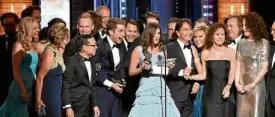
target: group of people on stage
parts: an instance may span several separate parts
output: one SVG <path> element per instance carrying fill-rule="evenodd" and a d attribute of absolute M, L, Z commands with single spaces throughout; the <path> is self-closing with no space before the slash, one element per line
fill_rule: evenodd
<path fill-rule="evenodd" d="M 1 17 L 1 22 L 6 34 L 0 37 L 0 51 L 3 56 L 0 60 L 1 88 L 0 117 L 34 117 L 38 116 L 55 117 L 94 117 L 200 117 L 275 117 L 275 94 L 273 90 L 275 86 L 274 56 L 275 48 L 275 21 L 271 28 L 272 40 L 268 42 L 269 36 L 263 17 L 254 12 L 248 13 L 242 16 L 238 15 L 229 16 L 224 25 L 220 23 L 211 24 L 204 18 L 198 19 L 193 27 L 192 21 L 187 18 L 169 18 L 167 26 L 167 35 L 164 35 L 159 24 L 160 18 L 156 12 L 150 12 L 146 13 L 144 22 L 140 20 L 111 18 L 109 8 L 105 6 L 98 7 L 95 12 L 90 10 L 83 13 L 79 16 L 77 28 L 70 31 L 63 20 L 59 18 L 52 19 L 45 28 L 40 30 L 39 23 L 41 17 L 36 14 L 41 12 L 38 7 L 32 6 L 23 11 L 20 20 L 15 13 L 4 13 Z M 159 64 L 167 60 L 165 68 Z"/>

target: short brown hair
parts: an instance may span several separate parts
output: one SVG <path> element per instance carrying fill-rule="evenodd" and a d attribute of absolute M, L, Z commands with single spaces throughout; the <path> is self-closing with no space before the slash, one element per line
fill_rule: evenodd
<path fill-rule="evenodd" d="M 176 32 L 177 31 L 179 31 L 181 27 L 182 27 L 184 23 L 187 23 L 192 29 L 192 21 L 190 19 L 186 18 L 182 18 L 181 20 L 180 18 L 180 21 L 176 23 L 175 30 L 173 34 L 172 35 L 172 39 L 174 40 L 178 38 L 178 36 Z"/>
<path fill-rule="evenodd" d="M 213 46 L 213 38 L 214 34 L 218 29 L 222 28 L 224 30 L 225 34 L 225 41 L 223 45 L 226 46 L 228 46 L 229 42 L 230 44 L 230 40 L 229 38 L 227 29 L 225 25 L 224 24 L 216 23 L 214 24 L 210 27 L 206 36 L 206 48 L 209 49 Z"/>
<path fill-rule="evenodd" d="M 176 17 L 173 17 L 169 19 L 167 24 L 174 23 L 176 23 L 180 21 L 180 19 Z"/>
<path fill-rule="evenodd" d="M 54 26 L 50 27 L 48 34 L 49 32 L 49 39 L 50 43 L 54 44 L 55 45 L 60 45 L 64 39 L 68 38 L 69 36 L 69 30 L 64 26 L 52 25 Z"/>
<path fill-rule="evenodd" d="M 127 26 L 129 24 L 135 25 L 137 28 L 138 29 L 139 29 L 138 25 L 136 21 L 132 19 L 130 19 L 126 20 L 126 22 L 125 26 Z"/>
<path fill-rule="evenodd" d="M 145 16 L 146 18 L 146 22 L 147 24 L 147 19 L 150 18 L 154 18 L 158 20 L 159 22 L 160 20 L 160 18 L 158 13 L 156 12 L 147 12 Z"/>
<path fill-rule="evenodd" d="M 260 42 L 262 38 L 267 39 L 268 39 L 269 36 L 267 31 L 267 27 L 263 19 L 258 13 L 254 12 L 249 12 L 251 13 L 247 13 L 244 17 L 245 21 L 246 21 L 245 25 L 247 29 L 251 32 L 255 40 L 255 42 Z"/>
<path fill-rule="evenodd" d="M 236 18 L 237 20 L 237 24 L 241 30 L 243 26 L 242 21 L 243 23 L 243 16 L 241 15 L 232 15 L 228 17 L 227 21 L 231 19 Z"/>
<path fill-rule="evenodd" d="M 160 35 L 159 46 L 160 47 L 162 47 L 164 40 L 163 36 L 162 35 L 162 31 L 160 25 L 152 22 L 150 23 L 148 23 L 145 28 L 141 36 L 141 45 L 143 49 L 143 51 L 146 51 L 150 45 L 151 47 L 154 42 L 153 41 L 153 40 L 156 33 L 156 31 L 159 27 L 160 31 Z M 162 48 L 158 48 L 160 49 Z"/>
<path fill-rule="evenodd" d="M 115 30 L 116 29 L 118 24 L 125 25 L 126 23 L 127 22 L 123 20 L 118 18 L 111 18 L 108 22 L 106 26 L 106 30 L 108 35 L 109 35 L 109 31 L 111 30 Z"/>

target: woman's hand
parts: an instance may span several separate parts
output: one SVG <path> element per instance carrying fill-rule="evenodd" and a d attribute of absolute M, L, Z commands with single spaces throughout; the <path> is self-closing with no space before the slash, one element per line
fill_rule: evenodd
<path fill-rule="evenodd" d="M 39 111 L 42 106 L 45 107 L 46 107 L 42 100 L 38 100 L 40 101 L 36 101 L 36 111 Z"/>
<path fill-rule="evenodd" d="M 21 93 L 21 97 L 24 102 L 27 103 L 29 102 L 29 97 L 27 92 L 25 91 L 24 91 Z"/>
<path fill-rule="evenodd" d="M 172 62 L 167 65 L 167 66 L 169 69 L 170 71 L 173 67 L 174 69 L 175 63 L 175 61 Z"/>
<path fill-rule="evenodd" d="M 236 83 L 236 88 L 238 92 L 242 94 L 245 93 L 245 90 L 243 85 L 237 84 Z"/>
<path fill-rule="evenodd" d="M 148 61 L 144 61 L 141 66 L 142 69 L 145 70 L 150 70 L 151 68 L 151 67 Z"/>
<path fill-rule="evenodd" d="M 249 84 L 244 86 L 245 93 L 249 93 L 254 89 L 256 85 L 253 83 Z"/>
<path fill-rule="evenodd" d="M 224 99 L 227 99 L 228 98 L 230 94 L 230 90 L 231 86 L 226 85 L 223 90 L 222 94 Z"/>

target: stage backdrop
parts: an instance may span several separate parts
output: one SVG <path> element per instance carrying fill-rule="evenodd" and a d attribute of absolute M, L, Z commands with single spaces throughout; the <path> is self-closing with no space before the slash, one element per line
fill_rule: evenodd
<path fill-rule="evenodd" d="M 54 18 L 59 18 L 63 19 L 66 23 L 67 28 L 71 29 L 70 28 L 70 0 L 41 0 L 40 7 L 41 5 L 41 28 L 49 26 L 47 25 L 50 20 Z"/>

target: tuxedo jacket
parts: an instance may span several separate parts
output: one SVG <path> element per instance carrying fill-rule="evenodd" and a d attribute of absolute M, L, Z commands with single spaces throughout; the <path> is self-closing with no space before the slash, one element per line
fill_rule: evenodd
<path fill-rule="evenodd" d="M 96 40 L 97 41 L 98 41 L 105 38 L 107 35 L 106 31 L 102 29 L 101 29 L 97 31 L 94 36 Z"/>
<path fill-rule="evenodd" d="M 80 113 L 86 110 L 84 105 L 89 104 L 90 104 L 91 107 L 98 106 L 98 95 L 96 83 L 96 74 L 95 63 L 95 59 L 93 56 L 91 59 L 91 70 L 92 74 L 91 77 L 91 81 L 89 81 L 89 78 L 87 69 L 83 60 L 83 57 L 79 54 L 75 54 L 75 55 L 71 57 L 66 66 L 66 70 L 65 70 L 63 78 L 62 93 L 62 102 L 63 106 L 69 105 L 70 104 L 75 112 L 79 112 Z"/>
<path fill-rule="evenodd" d="M 66 64 L 67 64 L 69 60 L 69 58 L 75 55 L 78 51 L 76 50 L 78 50 L 77 45 L 77 41 L 79 37 L 79 35 L 77 35 L 73 37 L 69 42 L 65 48 L 63 55 L 65 65 Z"/>
<path fill-rule="evenodd" d="M 5 36 L 7 35 L 4 35 L 0 36 L 0 51 L 1 55 L 0 60 L 1 67 L 0 68 L 0 75 L 1 73 L 0 84 L 1 84 L 0 87 L 0 107 L 2 104 L 6 99 L 6 98 L 10 85 L 12 82 L 14 78 L 13 77 L 12 60 L 12 50 L 14 43 L 16 40 L 16 38 L 15 37 L 11 38 Z"/>
<path fill-rule="evenodd" d="M 178 75 L 181 69 L 183 69 L 188 66 L 187 65 L 184 54 L 178 42 L 179 41 L 175 41 L 170 43 L 167 45 L 167 58 L 177 58 L 175 62 L 176 63 L 174 67 L 171 70 L 167 77 L 167 84 L 169 88 L 173 99 L 177 102 L 181 102 L 186 101 L 186 100 L 192 98 L 190 97 L 190 93 L 191 85 L 195 82 L 191 81 L 185 80 L 185 78 Z M 194 60 L 192 55 L 192 68 L 196 68 L 195 67 Z M 196 70 L 194 69 L 193 70 L 191 74 L 196 74 Z M 192 49 L 191 52 L 192 53 Z"/>
<path fill-rule="evenodd" d="M 267 79 L 268 77 L 267 82 L 267 87 L 270 100 L 272 105 L 275 106 L 275 66 L 272 67 L 272 60 L 274 55 L 275 49 L 275 43 L 273 42 L 271 42 L 270 44 L 269 57 L 268 68 Z"/>
<path fill-rule="evenodd" d="M 100 86 L 103 86 L 103 82 L 107 79 L 112 78 L 116 80 L 119 80 L 125 77 L 124 65 L 124 56 L 125 50 L 121 44 L 120 45 L 118 48 L 120 57 L 120 62 L 115 69 L 113 55 L 112 50 L 109 43 L 107 39 L 107 37 L 106 37 L 98 41 L 97 42 L 97 47 L 96 58 L 96 62 L 100 64 L 100 68 L 101 68 L 98 72 L 97 81 L 99 81 Z"/>

